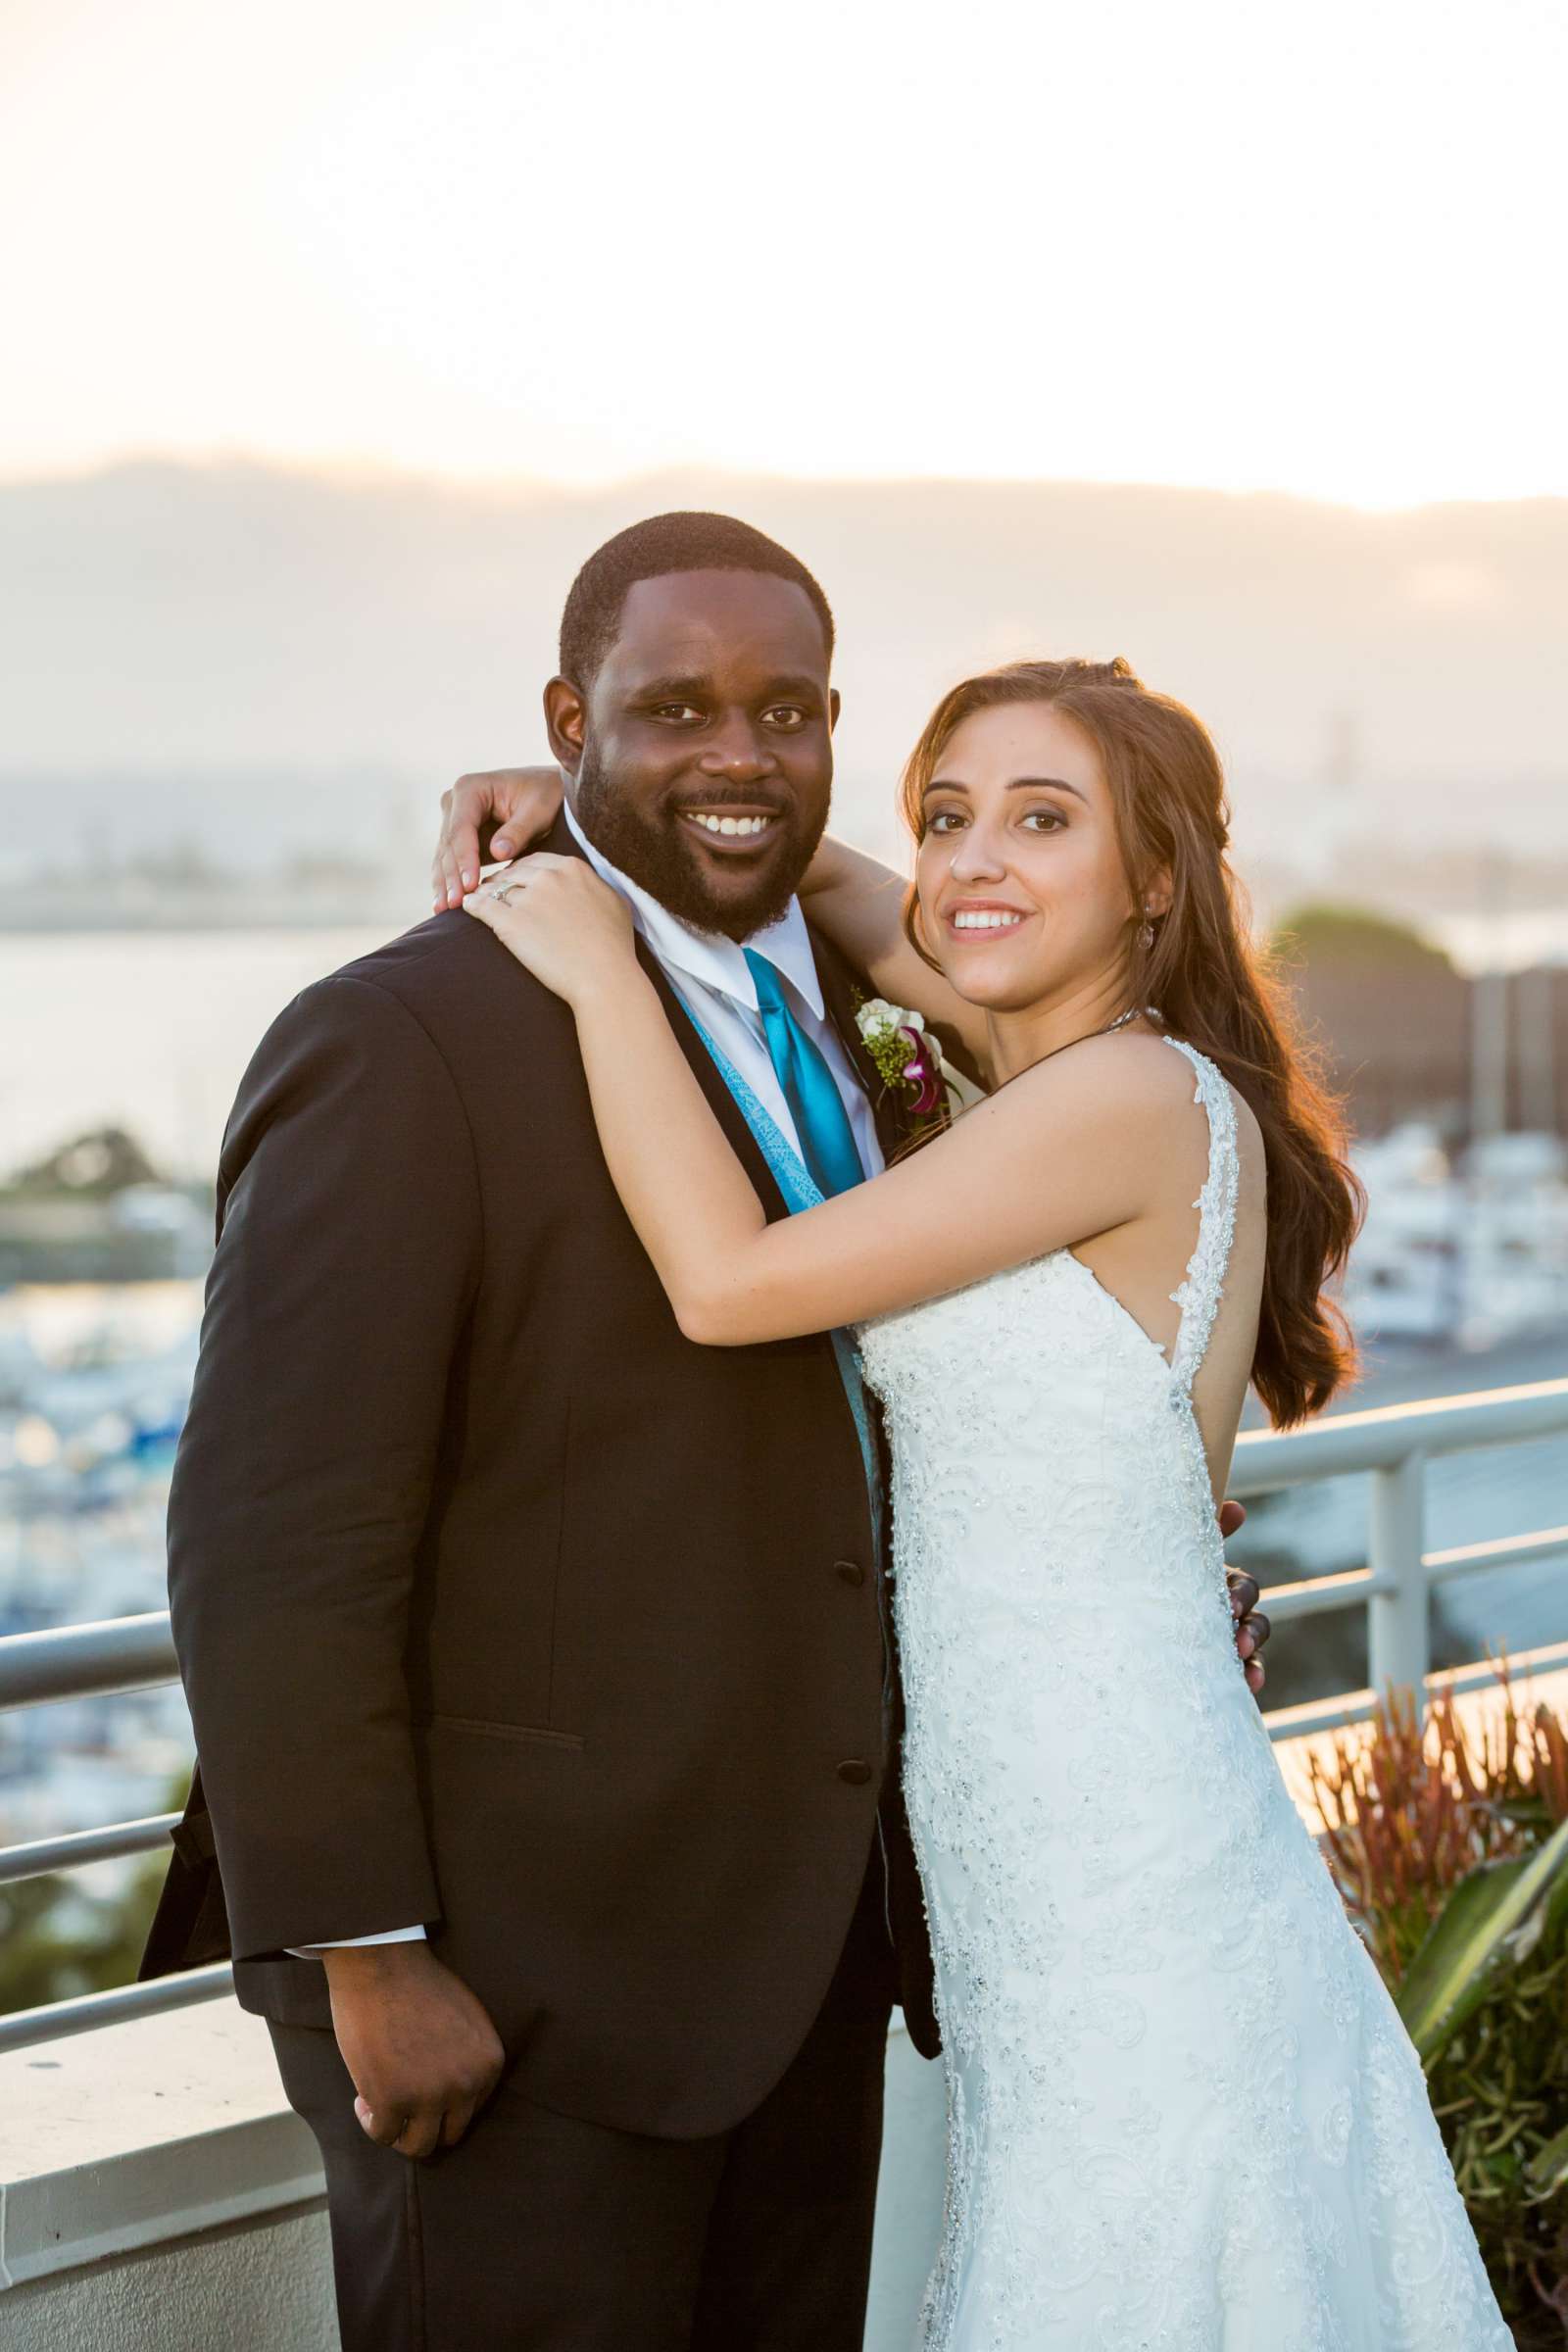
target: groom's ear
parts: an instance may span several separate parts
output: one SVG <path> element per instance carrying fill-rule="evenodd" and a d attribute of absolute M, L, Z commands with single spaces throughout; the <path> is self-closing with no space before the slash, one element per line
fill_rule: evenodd
<path fill-rule="evenodd" d="M 837 689 L 833 688 L 829 690 L 828 703 L 830 733 L 836 729 L 841 710 L 841 698 Z"/>
<path fill-rule="evenodd" d="M 570 777 L 575 778 L 583 753 L 587 721 L 587 699 L 571 681 L 558 674 L 546 684 L 543 700 L 545 721 L 552 756 Z"/>

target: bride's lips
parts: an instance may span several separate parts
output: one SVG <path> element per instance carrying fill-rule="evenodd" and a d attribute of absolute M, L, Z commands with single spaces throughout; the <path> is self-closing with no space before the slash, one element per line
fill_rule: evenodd
<path fill-rule="evenodd" d="M 774 807 L 720 803 L 707 806 L 696 804 L 680 808 L 676 812 L 683 830 L 696 835 L 705 848 L 725 858 L 754 855 L 779 836 L 783 828 L 783 812 Z"/>

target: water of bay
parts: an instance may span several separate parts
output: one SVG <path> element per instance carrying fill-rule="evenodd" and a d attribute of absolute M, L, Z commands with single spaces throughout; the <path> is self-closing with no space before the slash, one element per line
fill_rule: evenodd
<path fill-rule="evenodd" d="M 9 934 L 0 942 L 0 1178 L 88 1129 L 114 1123 L 135 1136 L 161 1170 L 179 1179 L 211 1175 L 228 1109 L 249 1057 L 273 1017 L 303 987 L 381 942 L 385 930 L 302 929 L 295 931 L 135 932 Z"/>

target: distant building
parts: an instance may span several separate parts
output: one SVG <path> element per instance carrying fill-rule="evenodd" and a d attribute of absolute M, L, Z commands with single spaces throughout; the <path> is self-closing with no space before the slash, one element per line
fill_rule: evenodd
<path fill-rule="evenodd" d="M 1317 904 L 1297 908 L 1280 921 L 1275 941 L 1285 976 L 1324 1052 L 1327 1075 L 1348 1102 L 1358 1133 L 1379 1136 L 1410 1120 L 1428 1120 L 1450 1145 L 1469 1141 L 1475 1121 L 1477 1020 L 1484 1022 L 1500 1061 L 1493 1091 L 1505 1127 L 1568 1134 L 1568 967 L 1547 967 L 1476 982 L 1457 970 L 1446 954 L 1409 927 L 1359 907 Z"/>

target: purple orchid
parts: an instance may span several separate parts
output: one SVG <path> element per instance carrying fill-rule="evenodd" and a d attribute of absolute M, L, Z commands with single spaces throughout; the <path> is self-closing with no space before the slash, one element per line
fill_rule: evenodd
<path fill-rule="evenodd" d="M 941 1082 L 931 1062 L 928 1041 L 921 1033 L 908 1026 L 901 1026 L 897 1034 L 908 1042 L 910 1051 L 902 1072 L 903 1081 L 916 1090 L 912 1106 L 915 1116 L 927 1115 L 938 1107 L 942 1099 Z"/>

